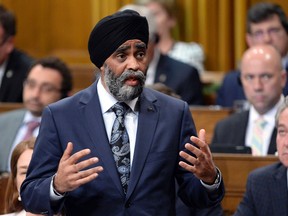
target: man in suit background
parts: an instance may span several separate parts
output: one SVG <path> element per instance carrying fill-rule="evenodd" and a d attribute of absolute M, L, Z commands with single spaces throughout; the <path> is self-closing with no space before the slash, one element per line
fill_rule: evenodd
<path fill-rule="evenodd" d="M 202 90 L 202 84 L 200 79 L 199 74 L 196 68 L 190 65 L 174 59 L 166 55 L 161 53 L 157 46 L 159 40 L 159 36 L 157 32 L 158 27 L 155 21 L 155 17 L 149 9 L 149 13 L 147 17 L 149 24 L 149 43 L 147 51 L 147 55 L 149 67 L 148 66 L 147 76 L 145 84 L 147 85 L 151 85 L 155 83 L 162 83 L 174 90 L 176 94 L 180 96 L 182 100 L 186 101 L 190 105 L 204 105 L 204 100 Z M 128 7 L 131 7 L 131 5 L 127 5 L 119 10 L 122 10 Z M 136 5 L 137 8 L 141 5 Z"/>
<path fill-rule="evenodd" d="M 23 81 L 25 80 L 26 74 L 29 68 L 32 63 L 32 58 L 27 55 L 21 51 L 15 48 L 16 22 L 14 15 L 4 7 L 5 6 L 0 5 L 0 102 L 22 102 Z"/>
<path fill-rule="evenodd" d="M 280 162 L 274 164 L 259 168 L 251 172 L 248 177 L 246 185 L 246 190 L 242 200 L 239 205 L 234 215 L 235 216 L 269 216 L 288 215 L 288 204 L 287 186 L 288 150 L 288 97 L 286 97 L 284 101 L 279 108 L 276 115 L 277 139 L 276 141 L 277 145 L 277 151 Z"/>
<path fill-rule="evenodd" d="M 284 11 L 279 5 L 272 3 L 265 2 L 261 2 L 256 4 L 249 9 L 247 16 L 247 26 L 246 41 L 249 47 L 256 45 L 263 44 L 270 44 L 274 46 L 280 53 L 282 57 L 282 63 L 284 70 L 285 68 L 288 74 L 288 21 Z M 218 92 L 216 100 L 216 104 L 225 107 L 233 107 L 235 101 L 240 100 L 246 100 L 246 99 L 240 79 L 240 70 L 231 71 L 224 76 L 223 82 Z M 283 90 L 283 94 L 286 95 L 288 94 L 288 80 Z"/>
<path fill-rule="evenodd" d="M 18 143 L 24 139 L 29 127 L 30 122 L 37 122 L 31 132 L 31 135 L 37 136 L 39 128 L 39 124 L 41 120 L 42 112 L 45 106 L 69 95 L 72 89 L 72 75 L 66 64 L 56 57 L 47 57 L 36 61 L 32 66 L 24 83 L 23 99 L 25 108 L 4 113 L 0 115 L 0 159 L 0 172 L 9 171 L 9 159 L 14 148 Z"/>
<path fill-rule="evenodd" d="M 246 97 L 251 105 L 249 110 L 234 114 L 221 121 L 216 124 L 212 141 L 212 145 L 221 144 L 226 145 L 241 146 L 245 145 L 251 147 L 254 155 L 260 155 L 275 154 L 276 150 L 276 133 L 274 117 L 279 106 L 284 99 L 282 92 L 286 82 L 286 72 L 282 67 L 281 57 L 278 51 L 271 45 L 255 45 L 247 50 L 242 57 L 241 68 L 241 80 Z M 263 121 L 264 127 L 262 136 L 261 149 L 259 153 L 255 152 L 257 149 L 252 145 L 254 144 L 256 126 L 258 121 Z M 257 137 L 258 141 L 260 136 Z"/>
<path fill-rule="evenodd" d="M 73 96 L 47 106 L 44 110 L 39 134 L 37 138 L 34 152 L 28 169 L 27 176 L 21 188 L 21 197 L 26 210 L 31 212 L 51 215 L 64 208 L 67 215 L 175 215 L 175 177 L 180 185 L 179 195 L 187 205 L 200 208 L 217 205 L 224 197 L 224 187 L 220 172 L 214 165 L 209 147 L 205 141 L 205 131 L 201 130 L 197 139 L 194 124 L 187 103 L 183 101 L 144 87 L 146 71 L 148 67 L 146 53 L 149 37 L 147 20 L 136 12 L 131 10 L 124 10 L 103 18 L 96 25 L 91 32 L 88 44 L 90 59 L 100 71 L 101 75 L 94 84 Z M 114 141 L 117 137 L 120 141 L 119 146 L 115 146 Z M 119 106 L 121 110 L 114 110 Z M 199 147 L 193 146 L 192 142 Z"/>

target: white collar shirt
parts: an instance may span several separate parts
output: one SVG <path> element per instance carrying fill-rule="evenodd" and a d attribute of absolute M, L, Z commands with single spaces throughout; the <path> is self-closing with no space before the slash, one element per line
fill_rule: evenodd
<path fill-rule="evenodd" d="M 98 81 L 97 86 L 98 95 L 104 122 L 108 139 L 109 142 L 111 138 L 111 133 L 114 121 L 115 121 L 116 117 L 115 113 L 113 111 L 109 111 L 112 106 L 116 103 L 119 102 L 102 86 L 101 77 Z M 138 122 L 138 116 L 139 112 L 135 109 L 138 98 L 136 98 L 131 101 L 125 101 L 126 104 L 131 108 L 132 112 L 128 112 L 125 117 L 125 125 L 127 132 L 129 136 L 130 148 L 130 167 L 132 168 L 134 152 L 135 150 L 136 137 Z"/>
<path fill-rule="evenodd" d="M 263 141 L 263 146 L 261 155 L 265 157 L 268 153 L 268 151 L 270 143 L 274 128 L 275 128 L 275 116 L 278 108 L 284 100 L 284 96 L 282 95 L 280 99 L 276 105 L 270 110 L 262 116 L 267 123 L 264 129 L 263 136 L 264 134 Z M 253 132 L 253 127 L 256 120 L 260 117 L 259 113 L 255 110 L 254 106 L 250 106 L 249 116 L 248 120 L 248 124 L 246 130 L 245 145 L 251 147 L 252 138 Z"/>

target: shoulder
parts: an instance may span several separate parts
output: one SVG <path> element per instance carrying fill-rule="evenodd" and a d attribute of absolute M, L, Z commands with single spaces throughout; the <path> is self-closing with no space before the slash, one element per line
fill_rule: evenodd
<path fill-rule="evenodd" d="M 248 177 L 249 181 L 257 181 L 261 180 L 262 181 L 273 175 L 277 170 L 283 166 L 280 162 L 278 162 L 269 165 L 258 168 L 254 170 L 251 173 L 250 172 Z"/>
<path fill-rule="evenodd" d="M 24 115 L 26 111 L 26 109 L 17 109 L 15 110 L 14 110 L 6 112 L 0 114 L 0 120 L 1 120 L 0 122 L 4 120 L 5 119 L 10 119 L 17 116 L 24 116 Z"/>
<path fill-rule="evenodd" d="M 198 72 L 196 68 L 190 65 L 179 60 L 173 58 L 167 55 L 162 54 L 161 53 L 159 62 L 163 63 L 161 64 L 169 65 L 168 69 L 175 72 L 175 71 L 179 71 L 179 74 L 187 73 L 196 74 L 198 75 Z"/>
<path fill-rule="evenodd" d="M 231 115 L 227 117 L 222 120 L 220 120 L 217 124 L 217 126 L 225 126 L 238 125 L 239 123 L 246 122 L 248 120 L 249 112 L 250 111 L 243 111 L 243 112 L 231 114 Z"/>
<path fill-rule="evenodd" d="M 25 62 L 31 64 L 33 62 L 33 58 L 26 53 L 18 49 L 15 49 L 11 52 L 10 57 L 11 59 L 20 61 Z"/>

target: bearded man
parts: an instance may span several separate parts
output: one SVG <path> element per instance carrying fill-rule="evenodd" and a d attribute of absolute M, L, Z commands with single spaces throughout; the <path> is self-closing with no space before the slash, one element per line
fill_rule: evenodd
<path fill-rule="evenodd" d="M 186 205 L 201 208 L 213 206 L 221 202 L 224 195 L 224 186 L 220 171 L 214 164 L 209 147 L 205 141 L 205 130 L 199 130 L 199 139 L 196 135 L 195 127 L 187 103 L 181 100 L 173 98 L 153 90 L 144 88 L 147 66 L 146 51 L 149 37 L 147 20 L 136 12 L 131 10 L 125 10 L 106 17 L 99 21 L 92 31 L 89 39 L 88 46 L 91 61 L 100 69 L 100 77 L 88 88 L 71 97 L 48 106 L 44 111 L 40 130 L 26 178 L 21 189 L 21 198 L 26 210 L 30 212 L 52 215 L 57 213 L 64 209 L 66 215 L 164 215 L 175 215 L 175 177 L 180 185 L 179 195 Z"/>

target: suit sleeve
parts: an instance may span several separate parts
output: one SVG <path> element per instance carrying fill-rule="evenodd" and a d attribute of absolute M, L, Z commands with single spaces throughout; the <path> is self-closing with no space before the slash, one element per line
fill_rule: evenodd
<path fill-rule="evenodd" d="M 53 175 L 57 172 L 58 165 L 63 153 L 63 149 L 58 138 L 56 126 L 50 108 L 45 108 L 42 118 L 40 130 L 36 141 L 34 150 L 32 158 L 27 172 L 27 176 L 22 185 L 21 190 L 21 194 L 22 202 L 26 210 L 30 212 L 51 215 L 55 213 L 62 203 L 60 201 L 59 205 L 53 205 L 54 211 L 50 202 L 50 186 Z"/>

